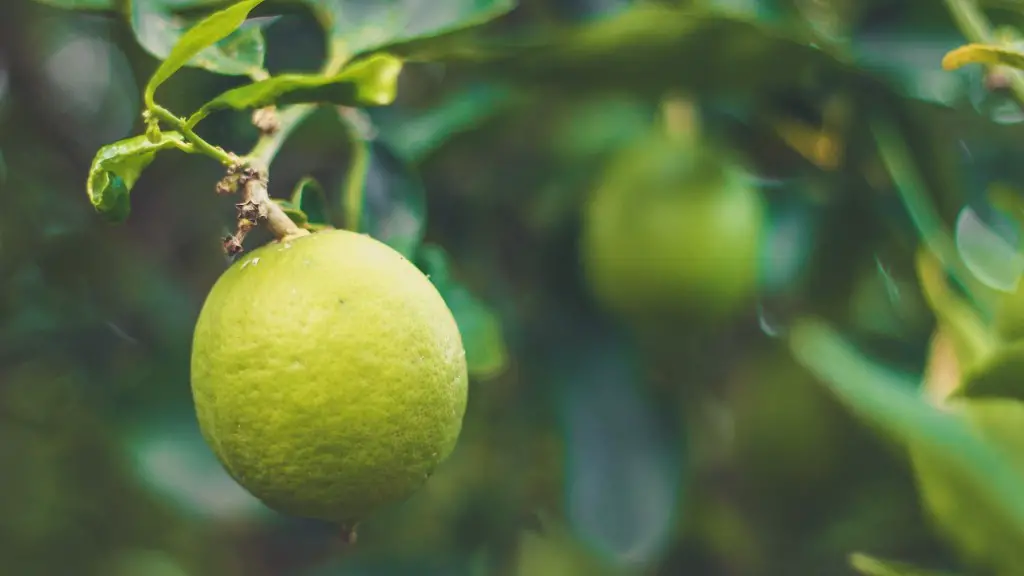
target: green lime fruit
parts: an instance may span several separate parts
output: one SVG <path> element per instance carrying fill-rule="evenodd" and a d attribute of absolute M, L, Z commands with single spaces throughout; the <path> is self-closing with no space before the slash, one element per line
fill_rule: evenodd
<path fill-rule="evenodd" d="M 192 357 L 192 389 L 199 425 L 208 444 L 232 477 L 269 507 L 285 514 L 331 521 L 350 526 L 372 515 L 378 508 L 406 499 L 420 488 L 439 463 L 451 453 L 460 434 L 467 401 L 467 368 L 462 339 L 452 314 L 429 279 L 395 250 L 369 236 L 342 230 L 326 230 L 286 242 L 268 244 L 239 259 L 218 279 L 205 301 L 195 328 Z"/>
<path fill-rule="evenodd" d="M 655 132 L 627 148 L 611 164 L 584 208 L 581 259 L 585 275 L 595 297 L 610 309 L 627 314 L 679 312 L 689 314 L 696 312 L 711 316 L 726 315 L 749 301 L 758 284 L 760 248 L 766 209 L 762 197 L 738 164 L 713 147 L 695 146 L 691 142 Z"/>

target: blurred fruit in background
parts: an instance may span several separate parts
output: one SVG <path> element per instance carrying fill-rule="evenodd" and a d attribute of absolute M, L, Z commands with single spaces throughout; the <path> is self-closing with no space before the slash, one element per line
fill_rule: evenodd
<path fill-rule="evenodd" d="M 655 130 L 628 144 L 608 165 L 585 206 L 581 254 L 586 275 L 596 296 L 611 309 L 621 313 L 646 315 L 677 314 L 723 319 L 750 304 L 757 290 L 759 250 L 765 225 L 765 206 L 757 188 L 727 148 Z"/>

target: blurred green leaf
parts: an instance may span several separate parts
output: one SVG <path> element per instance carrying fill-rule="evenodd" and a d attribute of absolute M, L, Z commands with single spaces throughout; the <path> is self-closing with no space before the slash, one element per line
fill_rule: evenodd
<path fill-rule="evenodd" d="M 501 322 L 496 314 L 451 276 L 447 256 L 443 249 L 435 245 L 425 245 L 420 248 L 415 261 L 420 268 L 431 280 L 451 310 L 459 327 L 466 353 L 468 369 L 471 376 L 485 379 L 496 376 L 504 370 L 507 363 L 507 350 L 502 332 Z"/>
<path fill-rule="evenodd" d="M 154 104 L 154 95 L 157 88 L 204 50 L 228 37 L 244 23 L 251 11 L 264 0 L 244 0 L 236 4 L 211 14 L 184 33 L 170 51 L 166 58 L 152 75 L 144 91 L 146 106 L 151 108 Z"/>
<path fill-rule="evenodd" d="M 108 218 L 117 222 L 122 221 L 130 214 L 129 193 L 143 171 L 152 161 L 158 151 L 170 148 L 188 149 L 181 134 L 175 132 L 163 132 L 155 143 L 146 136 L 142 135 L 117 142 L 100 148 L 93 160 L 89 173 L 87 184 L 87 192 L 93 206 Z"/>
<path fill-rule="evenodd" d="M 1009 398 L 1024 400 L 1024 380 L 1020 379 L 1024 371 L 1024 341 L 1018 341 L 1000 346 L 983 362 L 964 371 L 963 379 L 961 385 L 954 393 L 954 397 L 973 398 Z"/>
<path fill-rule="evenodd" d="M 597 551 L 624 574 L 635 574 L 627 567 L 649 565 L 664 557 L 675 536 L 688 485 L 686 462 L 691 462 L 686 437 L 678 420 L 666 420 L 670 409 L 660 405 L 652 393 L 639 350 L 627 333 L 603 321 L 570 327 L 548 353 L 557 358 L 556 379 L 549 384 L 557 393 L 557 416 L 564 440 L 564 515 L 569 527 L 589 549 Z M 741 554 L 747 551 L 738 545 L 732 553 Z"/>
<path fill-rule="evenodd" d="M 189 120 L 189 124 L 194 124 L 214 110 L 229 108 L 239 110 L 261 107 L 272 104 L 280 105 L 309 102 L 325 102 L 354 107 L 388 105 L 396 96 L 398 76 L 402 68 L 402 61 L 389 55 L 375 55 L 347 67 L 338 74 L 331 76 L 307 74 L 284 74 L 226 91 L 205 104 Z"/>
<path fill-rule="evenodd" d="M 167 503 L 190 516 L 203 519 L 242 520 L 262 520 L 273 516 L 273 512 L 231 478 L 205 441 L 192 412 L 165 408 L 161 412 L 129 420 L 117 436 L 118 446 L 132 464 L 131 470 L 144 490 L 163 497 Z"/>
<path fill-rule="evenodd" d="M 942 67 L 947 70 L 954 70 L 970 64 L 1001 65 L 1024 70 L 1024 52 L 1004 45 L 988 45 L 975 43 L 962 46 L 947 53 L 942 60 Z"/>
<path fill-rule="evenodd" d="M 954 280 L 959 284 L 974 303 L 983 305 L 992 292 L 991 288 L 979 280 L 964 261 L 958 248 L 953 234 L 946 225 L 938 208 L 929 194 L 928 182 L 924 178 L 898 123 L 882 117 L 875 117 L 870 120 L 870 126 L 881 159 L 924 245 L 935 257 L 941 268 L 948 271 Z"/>
<path fill-rule="evenodd" d="M 501 323 L 495 313 L 463 286 L 449 282 L 441 291 L 458 324 L 463 335 L 469 373 L 475 377 L 487 379 L 498 375 L 504 370 L 507 363 L 507 352 L 503 336 Z"/>
<path fill-rule="evenodd" d="M 482 122 L 506 109 L 514 97 L 512 92 L 505 87 L 487 84 L 473 87 L 457 92 L 436 105 L 417 114 L 400 114 L 396 116 L 375 119 L 379 138 L 400 156 L 412 164 L 418 163 L 458 133 L 472 129 Z"/>
<path fill-rule="evenodd" d="M 78 10 L 101 11 L 112 11 L 117 9 L 120 0 L 36 0 L 38 3 L 63 9 Z"/>
<path fill-rule="evenodd" d="M 952 73 L 941 67 L 942 57 L 951 49 L 963 41 L 961 33 L 954 27 L 931 31 L 896 26 L 879 29 L 873 28 L 854 37 L 849 49 L 849 56 L 859 69 L 870 71 L 891 86 L 898 93 L 906 97 L 946 106 L 956 105 L 965 96 L 968 88 L 965 75 Z"/>
<path fill-rule="evenodd" d="M 842 403 L 875 428 L 906 447 L 914 461 L 923 497 L 933 515 L 946 530 L 951 530 L 956 540 L 972 550 L 982 545 L 977 541 L 998 536 L 1000 553 L 1012 550 L 1022 551 L 1024 542 L 1024 475 L 1007 459 L 1007 454 L 982 437 L 960 417 L 927 404 L 915 391 L 914 385 L 873 364 L 825 325 L 816 320 L 804 320 L 794 325 L 790 337 L 790 345 L 795 356 L 822 380 Z"/>
<path fill-rule="evenodd" d="M 850 563 L 852 567 L 864 576 L 955 576 L 949 573 L 925 570 L 903 563 L 878 559 L 863 553 L 853 553 L 850 558 Z"/>
<path fill-rule="evenodd" d="M 354 212 L 359 214 L 358 231 L 366 233 L 390 246 L 408 258 L 413 259 L 424 236 L 426 217 L 426 197 L 423 185 L 417 172 L 392 152 L 383 142 L 376 141 L 354 140 L 354 158 L 344 194 L 346 217 Z M 353 202 L 362 202 L 353 207 Z"/>
<path fill-rule="evenodd" d="M 918 252 L 917 261 L 918 276 L 924 297 L 946 334 L 951 338 L 958 364 L 965 373 L 973 372 L 976 367 L 989 362 L 998 345 L 996 340 L 978 314 L 968 303 L 952 292 L 947 283 L 945 273 L 939 264 L 938 260 L 928 249 L 923 249 Z"/>
<path fill-rule="evenodd" d="M 633 93 L 660 94 L 671 88 L 702 91 L 704 97 L 723 92 L 752 98 L 763 92 L 791 90 L 793 86 L 834 88 L 867 77 L 833 50 L 820 45 L 811 34 L 761 22 L 736 14 L 724 14 L 691 7 L 680 8 L 651 4 L 637 4 L 617 15 L 590 23 L 553 27 L 537 34 L 511 37 L 494 34 L 469 46 L 459 43 L 425 42 L 413 40 L 389 46 L 388 51 L 411 61 L 457 62 L 471 68 L 474 73 L 522 84 L 549 86 L 561 92 L 605 90 L 620 91 L 628 87 Z"/>
<path fill-rule="evenodd" d="M 265 77 L 264 62 L 266 46 L 261 28 L 271 21 L 262 19 L 259 23 L 244 23 L 222 40 L 203 49 L 186 62 L 186 66 L 202 68 L 215 73 L 234 76 L 247 75 L 255 79 Z M 130 0 L 130 23 L 138 43 L 154 57 L 162 60 L 169 57 L 173 48 L 181 38 L 193 25 L 194 21 L 171 12 L 166 4 L 158 0 Z"/>
<path fill-rule="evenodd" d="M 923 499 L 936 525 L 954 544 L 965 560 L 977 568 L 993 569 L 997 574 L 1015 574 L 1024 561 L 1024 550 L 1018 522 L 1003 511 L 993 510 L 987 500 L 964 483 L 963 478 L 953 474 L 933 456 L 916 450 L 912 455 Z M 949 402 L 950 408 L 964 424 L 968 426 L 974 436 L 1000 457 L 1003 465 L 1014 469 L 1020 477 L 1024 473 L 1024 404 L 1015 400 L 995 399 L 974 400 Z M 1000 504 L 1006 508 L 1015 508 L 1016 502 L 1003 499 Z M 979 468 L 980 474 L 991 474 L 991 468 Z M 1015 500 L 1020 500 L 1020 479 Z M 958 448 L 948 447 L 951 452 L 956 453 Z"/>
<path fill-rule="evenodd" d="M 305 227 L 309 224 L 309 219 L 307 215 L 290 201 L 281 199 L 273 199 L 274 202 L 278 204 L 289 218 L 299 227 Z"/>
<path fill-rule="evenodd" d="M 322 187 L 313 177 L 305 177 L 295 187 L 290 203 L 292 207 L 304 215 L 306 222 L 299 225 L 308 223 L 316 225 L 325 225 L 331 222 L 328 210 L 326 196 Z"/>
<path fill-rule="evenodd" d="M 451 33 L 489 21 L 512 10 L 516 4 L 515 0 L 450 0 L 443 2 L 432 0 L 396 0 L 388 2 L 365 2 L 354 0 L 306 0 L 328 30 L 335 51 L 350 58 L 372 50 L 386 50 L 389 44 L 415 39 L 422 40 Z"/>

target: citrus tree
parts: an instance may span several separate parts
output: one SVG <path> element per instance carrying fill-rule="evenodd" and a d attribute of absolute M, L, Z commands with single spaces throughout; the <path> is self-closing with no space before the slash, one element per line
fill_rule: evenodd
<path fill-rule="evenodd" d="M 279 513 L 340 523 L 349 542 L 356 522 L 370 521 L 366 558 L 399 544 L 423 553 L 464 545 L 472 570 L 517 570 L 521 573 L 699 573 L 915 575 L 941 572 L 1015 574 L 1024 560 L 1024 464 L 1018 450 L 1024 430 L 1021 378 L 1021 201 L 1018 192 L 1024 58 L 1018 39 L 1024 8 L 1011 0 L 949 0 L 942 6 L 919 2 L 680 1 L 611 3 L 576 16 L 552 15 L 554 3 L 501 0 L 242 0 L 45 0 L 42 5 L 104 14 L 121 23 L 151 60 L 133 133 L 90 148 L 91 164 L 78 186 L 101 217 L 125 226 L 163 158 L 177 154 L 214 168 L 205 189 L 235 205 L 229 231 L 217 240 L 230 262 L 217 282 L 205 286 L 203 311 L 189 331 L 194 408 L 206 442 L 237 483 Z M 429 190 L 488 188 L 486 218 L 474 211 L 472 234 L 427 242 Z M 443 169 L 430 164 L 458 133 L 469 150 L 486 148 L 473 129 L 512 117 L 503 130 L 527 141 L 483 169 L 463 160 L 455 176 L 428 181 Z M 320 61 L 271 66 L 267 36 L 280 16 L 299 13 L 314 20 L 323 45 Z M 316 157 L 299 133 L 327 133 L 347 155 L 341 177 L 319 176 L 316 161 L 275 164 L 279 156 Z M 453 264 L 452 251 L 487 264 L 481 274 L 515 286 L 499 312 L 461 281 L 471 264 Z M 460 90 L 426 106 L 401 105 L 406 84 L 440 73 L 461 79 Z M 219 89 L 198 99 L 173 89 L 183 76 L 215 74 Z M 243 118 L 253 140 L 242 144 L 207 125 L 222 117 Z M 530 431 L 482 447 L 469 441 L 502 427 L 507 417 Z M 487 525 L 479 534 L 413 528 L 408 520 Z M 477 381 L 506 379 L 511 385 L 475 407 L 470 400 Z M 495 248 L 503 224 L 521 221 L 508 252 Z M 504 269 L 530 270 L 529 280 L 507 280 Z M 375 533 L 371 520 L 390 514 L 393 522 Z M 516 357 L 533 359 L 520 378 Z M 519 330 L 514 354 L 505 339 Z M 492 503 L 488 492 L 515 495 Z"/>

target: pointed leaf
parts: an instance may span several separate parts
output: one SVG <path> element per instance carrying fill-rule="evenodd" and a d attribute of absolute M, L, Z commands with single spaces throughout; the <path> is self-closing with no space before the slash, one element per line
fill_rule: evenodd
<path fill-rule="evenodd" d="M 241 110 L 262 107 L 273 104 L 281 105 L 304 102 L 329 103 L 353 107 L 386 105 L 392 103 L 396 94 L 398 77 L 402 67 L 402 61 L 389 55 L 380 54 L 355 63 L 333 76 L 326 76 L 311 74 L 284 74 L 226 91 L 204 105 L 189 121 L 191 125 L 217 109 L 230 109 Z"/>
<path fill-rule="evenodd" d="M 397 0 L 389 2 L 365 2 L 354 0 L 336 0 L 332 2 L 306 0 L 326 25 L 334 49 L 343 54 L 352 57 L 374 50 L 386 49 L 389 44 L 416 39 L 425 39 L 448 34 L 486 22 L 511 11 L 516 5 L 515 0 L 449 0 L 443 3 L 432 0 Z"/>
<path fill-rule="evenodd" d="M 458 284 L 448 283 L 442 294 L 456 320 L 463 335 L 469 374 L 475 377 L 486 379 L 500 375 L 505 369 L 508 359 L 500 320 L 492 310 L 479 300 L 466 288 Z"/>
<path fill-rule="evenodd" d="M 507 363 L 507 351 L 502 330 L 501 322 L 497 315 L 463 286 L 451 277 L 449 270 L 448 256 L 440 247 L 432 245 L 424 245 L 418 253 L 416 263 L 436 287 L 450 309 L 459 327 L 465 349 L 468 369 L 471 376 L 485 379 L 495 377 L 504 370 Z"/>
<path fill-rule="evenodd" d="M 922 569 L 903 563 L 878 559 L 863 553 L 855 553 L 850 556 L 850 563 L 852 567 L 864 576 L 954 576 L 953 574 Z"/>
<path fill-rule="evenodd" d="M 266 45 L 261 29 L 274 20 L 268 19 L 253 23 L 245 23 L 222 40 L 203 49 L 188 61 L 185 66 L 202 68 L 215 73 L 237 76 L 242 75 L 258 78 L 266 74 L 264 67 Z M 130 21 L 132 29 L 139 44 L 154 57 L 162 60 L 169 57 L 173 48 L 187 31 L 194 25 L 194 21 L 170 12 L 166 3 L 153 0 L 130 0 Z"/>
<path fill-rule="evenodd" d="M 876 366 L 858 353 L 832 330 L 816 320 L 803 320 L 791 329 L 790 346 L 797 359 L 815 373 L 836 397 L 852 411 L 876 429 L 907 448 L 914 463 L 923 499 L 938 522 L 963 546 L 977 552 L 980 538 L 988 538 L 975 530 L 980 525 L 992 527 L 991 534 L 999 533 L 1001 552 L 1024 549 L 1024 493 L 1020 489 L 1024 482 L 1024 474 L 1010 462 L 1005 453 L 977 433 L 975 429 L 956 414 L 940 410 L 928 404 L 917 394 L 913 383 L 905 381 Z"/>
<path fill-rule="evenodd" d="M 652 397 L 637 352 L 626 335 L 611 327 L 590 325 L 578 328 L 556 348 L 562 377 L 557 384 L 561 398 L 557 405 L 565 441 L 565 515 L 573 533 L 592 549 L 601 551 L 619 567 L 649 565 L 661 558 L 671 544 L 685 487 L 684 468 L 686 449 L 675 422 L 670 423 Z"/>
<path fill-rule="evenodd" d="M 144 135 L 137 136 L 102 147 L 95 156 L 90 169 L 87 184 L 87 192 L 93 206 L 101 213 L 113 221 L 122 221 L 129 215 L 129 192 L 144 170 L 152 161 L 158 151 L 170 148 L 177 148 L 185 150 L 188 146 L 178 132 L 163 132 L 155 142 Z"/>
<path fill-rule="evenodd" d="M 979 44 L 967 44 L 947 53 L 942 60 L 942 67 L 947 70 L 955 70 L 961 67 L 972 64 L 1001 65 L 1024 70 L 1024 52 L 1008 46 L 1003 46 Z"/>
<path fill-rule="evenodd" d="M 306 177 L 297 184 L 292 195 L 290 205 L 306 216 L 306 223 L 317 225 L 330 224 L 331 220 L 328 212 L 326 196 L 322 187 L 313 177 Z"/>
<path fill-rule="evenodd" d="M 424 244 L 419 250 L 416 256 L 415 262 L 422 271 L 429 276 L 431 280 L 436 285 L 447 285 L 451 280 L 451 275 L 447 253 L 439 246 L 431 244 Z"/>
<path fill-rule="evenodd" d="M 215 12 L 198 23 L 181 36 L 166 58 L 152 75 L 145 89 L 144 95 L 147 107 L 154 105 L 154 95 L 157 88 L 206 48 L 213 45 L 229 36 L 244 23 L 250 12 L 264 0 L 244 0 L 222 10 Z"/>
<path fill-rule="evenodd" d="M 193 414 L 186 410 L 164 408 L 160 413 L 134 419 L 117 435 L 117 440 L 132 464 L 131 470 L 141 486 L 187 515 L 207 521 L 260 521 L 274 514 L 264 504 L 235 482 L 219 462 L 204 439 Z M 158 574 L 168 575 L 168 571 L 160 570 Z M 139 575 L 153 572 L 133 572 Z"/>
<path fill-rule="evenodd" d="M 309 222 L 308 216 L 291 201 L 279 199 L 275 199 L 273 200 L 296 225 L 300 227 L 306 227 Z"/>

